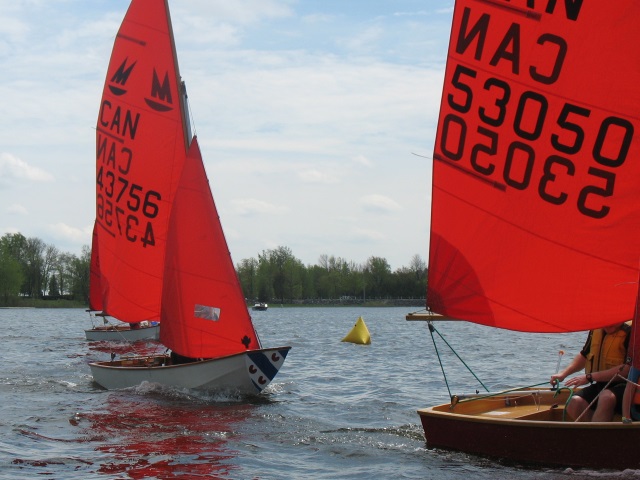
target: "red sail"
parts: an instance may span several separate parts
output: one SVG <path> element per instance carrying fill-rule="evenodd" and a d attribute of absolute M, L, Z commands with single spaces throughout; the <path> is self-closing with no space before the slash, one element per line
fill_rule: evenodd
<path fill-rule="evenodd" d="M 105 313 L 129 322 L 159 319 L 166 236 L 171 203 L 186 154 L 186 137 L 182 111 L 181 90 L 168 9 L 165 0 L 132 0 L 115 41 L 107 74 L 97 124 L 96 151 L 96 219 L 100 259 L 102 300 Z"/>
<path fill-rule="evenodd" d="M 457 0 L 455 8 L 434 156 L 431 228 L 427 305 L 436 312 L 477 323 L 521 331 L 554 332 L 584 330 L 633 319 L 638 285 L 640 217 L 640 149 L 639 145 L 640 79 L 637 21 L 640 16 L 640 3 L 636 0 L 534 2 L 491 0 Z"/>
<path fill-rule="evenodd" d="M 249 314 L 222 229 L 203 165 L 197 139 L 193 138 L 173 206 L 167 243 L 167 254 L 161 322 L 161 342 L 180 355 L 195 358 L 210 358 L 261 348 Z"/>
<path fill-rule="evenodd" d="M 101 280 L 99 254 L 97 226 L 95 223 L 92 236 L 92 243 L 90 265 L 89 296 L 89 309 L 95 311 L 103 311 L 102 297 Z"/>

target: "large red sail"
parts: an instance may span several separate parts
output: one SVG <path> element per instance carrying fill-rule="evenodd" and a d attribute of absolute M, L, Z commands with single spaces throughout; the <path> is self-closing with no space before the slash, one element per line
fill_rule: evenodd
<path fill-rule="evenodd" d="M 638 285 L 640 218 L 640 120 L 640 83 L 638 27 L 640 4 L 637 0 L 597 1 L 456 0 L 434 158 L 431 230 L 427 305 L 436 312 L 482 324 L 523 331 L 553 332 L 584 330 L 633 319 Z"/>
<path fill-rule="evenodd" d="M 209 186 L 197 141 L 194 137 L 190 148 L 173 206 L 168 238 L 160 337 L 161 342 L 178 354 L 194 358 L 210 358 L 261 348 L 249 314 L 239 281 L 237 277 Z"/>
<path fill-rule="evenodd" d="M 167 4 L 165 0 L 133 0 L 116 37 L 106 78 L 97 124 L 96 151 L 96 218 L 101 275 L 101 295 L 105 313 L 129 322 L 159 319 L 166 236 L 171 203 L 186 154 L 186 137 L 182 111 L 181 89 Z"/>

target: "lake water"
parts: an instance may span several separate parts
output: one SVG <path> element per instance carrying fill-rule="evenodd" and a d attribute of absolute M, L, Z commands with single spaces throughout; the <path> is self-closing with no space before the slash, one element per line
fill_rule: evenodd
<path fill-rule="evenodd" d="M 529 479 L 638 478 L 640 472 L 597 472 L 520 467 L 462 454 L 427 449 L 416 409 L 449 400 L 447 391 L 426 323 L 405 321 L 409 308 L 271 308 L 267 312 L 251 312 L 264 346 L 292 345 L 292 349 L 279 375 L 261 396 L 250 399 L 232 398 L 146 385 L 124 391 L 105 391 L 92 383 L 88 362 L 108 358 L 112 350 L 122 353 L 128 347 L 86 342 L 83 330 L 92 326 L 88 314 L 81 309 L 0 309 L 0 323 L 4 329 L 0 379 L 0 479 L 204 479 Z M 557 369 L 560 349 L 567 353 L 560 360 L 564 367 L 581 348 L 586 334 L 538 335 L 507 332 L 465 323 L 442 322 L 435 326 L 490 390 L 543 383 Z M 469 393 L 480 386 L 457 361 L 441 340 L 437 340 L 452 393 Z M 340 342 L 357 320 L 362 315 L 372 335 L 372 345 L 365 346 Z M 147 351 L 155 346 L 145 343 L 137 348 Z"/>

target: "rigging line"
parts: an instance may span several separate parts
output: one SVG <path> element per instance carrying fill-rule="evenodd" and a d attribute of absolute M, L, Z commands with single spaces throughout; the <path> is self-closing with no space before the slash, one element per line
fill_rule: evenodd
<path fill-rule="evenodd" d="M 428 321 L 428 326 L 434 347 L 440 366 L 449 395 L 450 398 L 453 399 L 449 386 L 446 374 L 444 370 L 443 364 L 434 338 L 433 333 L 435 329 L 433 326 L 431 321 Z"/>
<path fill-rule="evenodd" d="M 543 382 L 526 386 L 516 387 L 511 389 L 505 390 L 498 392 L 490 393 L 487 395 L 481 395 L 465 398 L 457 398 L 456 403 L 463 403 L 495 397 L 506 393 L 519 391 L 548 384 L 548 381 Z M 536 392 L 524 392 L 527 394 L 523 396 L 532 395 Z"/>
<path fill-rule="evenodd" d="M 486 392 L 490 391 L 467 364 L 458 354 L 453 348 L 446 340 L 437 330 L 432 324 L 431 322 L 428 322 L 430 331 L 432 332 L 432 338 L 434 330 L 438 335 L 445 343 L 449 348 L 456 356 L 460 361 L 474 377 L 482 386 Z M 435 340 L 434 343 L 435 345 Z"/>

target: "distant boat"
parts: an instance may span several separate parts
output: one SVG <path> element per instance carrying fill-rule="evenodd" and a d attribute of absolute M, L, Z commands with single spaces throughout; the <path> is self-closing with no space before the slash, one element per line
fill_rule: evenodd
<path fill-rule="evenodd" d="M 206 175 L 197 139 L 191 132 L 187 114 L 186 91 L 179 74 L 167 0 L 132 0 L 115 40 L 107 75 L 97 125 L 96 226 L 100 268 L 98 306 L 106 313 L 133 323 L 148 320 L 161 322 L 160 341 L 171 350 L 171 354 L 139 357 L 122 357 L 118 360 L 90 363 L 94 381 L 108 389 L 132 387 L 146 381 L 184 388 L 257 394 L 267 386 L 282 366 L 290 347 L 263 348 L 251 320 L 222 229 Z"/>
<path fill-rule="evenodd" d="M 145 321 L 130 325 L 122 322 L 112 323 L 104 316 L 104 325 L 94 325 L 93 328 L 85 330 L 86 339 L 90 341 L 121 341 L 132 342 L 144 340 L 159 340 L 160 325 L 155 322 L 149 322 Z M 100 313 L 95 316 L 101 316 Z"/>
<path fill-rule="evenodd" d="M 268 304 L 266 303 L 257 303 L 253 305 L 252 310 L 257 311 L 266 311 L 268 308 Z"/>
<path fill-rule="evenodd" d="M 144 340 L 158 340 L 160 327 L 158 321 L 139 320 L 131 323 L 125 322 L 109 316 L 103 312 L 102 303 L 101 278 L 98 241 L 96 223 L 93 231 L 90 270 L 90 280 L 89 311 L 92 318 L 100 317 L 103 322 L 96 324 L 92 319 L 93 327 L 85 330 L 85 336 L 88 341 L 133 342 Z"/>
<path fill-rule="evenodd" d="M 637 0 L 549 2 L 517 2 L 456 0 L 433 159 L 427 307 L 445 318 L 460 319 L 495 328 L 527 332 L 554 333 L 590 330 L 634 320 L 629 351 L 634 368 L 640 366 L 639 282 L 640 272 L 638 240 L 640 221 L 640 107 L 638 59 L 640 55 L 638 28 L 640 4 Z M 619 414 L 613 422 L 577 422 L 565 415 L 568 387 L 557 391 L 546 388 L 526 388 L 476 395 L 451 395 L 452 402 L 419 410 L 428 448 L 455 450 L 521 462 L 568 467 L 640 469 L 640 457 L 633 452 L 640 443 L 640 419 L 624 425 Z M 529 360 L 512 366 L 507 377 L 530 368 L 539 352 L 530 351 Z M 490 361 L 491 345 L 481 350 L 482 361 Z M 433 320 L 429 315 L 410 315 L 409 319 Z M 478 350 L 477 338 L 465 338 L 468 343 Z M 543 386 L 554 372 L 542 372 Z"/>

